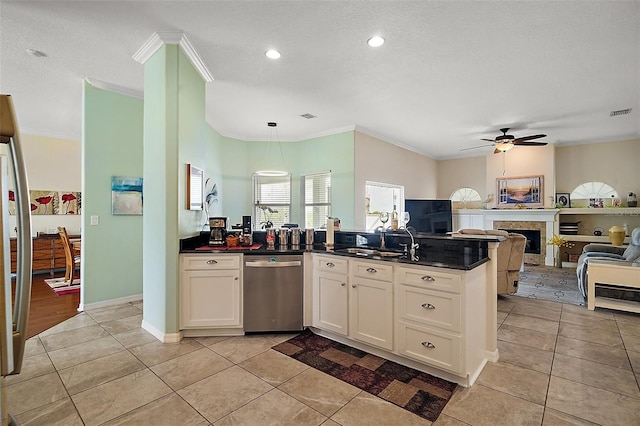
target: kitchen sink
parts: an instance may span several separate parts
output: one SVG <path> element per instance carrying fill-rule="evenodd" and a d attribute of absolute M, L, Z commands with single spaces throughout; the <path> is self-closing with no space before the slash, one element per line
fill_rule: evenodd
<path fill-rule="evenodd" d="M 389 258 L 400 257 L 404 255 L 403 253 L 391 251 L 385 251 L 373 249 L 362 248 L 356 247 L 340 249 L 334 251 L 341 253 L 347 253 L 365 257 L 387 257 Z"/>

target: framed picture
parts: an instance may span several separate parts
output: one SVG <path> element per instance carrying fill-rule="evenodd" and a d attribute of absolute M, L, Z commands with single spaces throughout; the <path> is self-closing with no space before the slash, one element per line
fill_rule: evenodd
<path fill-rule="evenodd" d="M 524 176 L 520 177 L 497 178 L 497 206 L 500 208 L 534 208 L 543 207 L 544 203 L 543 192 L 543 176 Z"/>
<path fill-rule="evenodd" d="M 143 181 L 142 177 L 132 177 L 112 176 L 112 215 L 143 215 Z"/>
<path fill-rule="evenodd" d="M 568 193 L 556 193 L 556 207 L 564 208 L 568 208 L 571 207 L 570 202 L 570 194 Z"/>
<path fill-rule="evenodd" d="M 186 196 L 187 196 L 186 207 L 189 210 L 203 210 L 204 178 L 203 170 L 190 164 L 187 164 L 187 177 L 186 181 L 187 185 Z"/>
<path fill-rule="evenodd" d="M 604 206 L 604 199 L 600 198 L 590 198 L 589 201 L 589 207 L 594 208 L 603 208 Z"/>

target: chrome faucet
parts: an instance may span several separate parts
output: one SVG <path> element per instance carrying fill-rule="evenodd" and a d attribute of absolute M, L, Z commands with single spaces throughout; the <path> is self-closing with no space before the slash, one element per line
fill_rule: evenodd
<path fill-rule="evenodd" d="M 416 249 L 419 248 L 419 244 L 415 243 L 414 237 L 412 233 L 405 227 L 401 229 L 404 229 L 409 235 L 411 239 L 411 243 L 409 247 L 408 248 L 408 253 L 411 261 L 418 262 L 419 258 L 416 253 Z M 405 251 L 407 248 L 405 244 L 405 246 Z"/>

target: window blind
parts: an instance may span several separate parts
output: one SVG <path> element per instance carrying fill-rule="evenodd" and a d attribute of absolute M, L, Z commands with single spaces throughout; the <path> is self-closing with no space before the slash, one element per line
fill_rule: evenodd
<path fill-rule="evenodd" d="M 303 184 L 304 192 L 303 196 L 304 202 L 304 206 L 305 228 L 320 228 L 326 225 L 326 218 L 331 215 L 331 172 L 325 172 L 303 176 Z"/>
<path fill-rule="evenodd" d="M 284 223 L 289 222 L 290 216 L 291 190 L 291 176 L 267 176 L 253 175 L 254 184 L 253 193 L 254 213 L 256 228 L 264 228 L 270 225 L 275 228 L 283 227 Z"/>

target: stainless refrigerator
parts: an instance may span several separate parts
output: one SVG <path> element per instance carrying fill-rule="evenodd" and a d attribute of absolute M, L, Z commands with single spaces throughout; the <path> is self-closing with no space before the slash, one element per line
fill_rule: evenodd
<path fill-rule="evenodd" d="M 20 144 L 19 132 L 11 95 L 0 94 L 0 142 L 6 145 L 6 155 L 0 155 L 0 217 L 2 222 L 0 233 L 2 260 L 0 264 L 0 274 L 2 278 L 0 290 L 0 415 L 3 425 L 16 425 L 17 423 L 9 413 L 6 401 L 5 376 L 19 374 L 21 370 L 25 345 L 31 293 L 32 251 L 30 200 L 25 166 Z M 11 273 L 9 235 L 9 173 L 11 173 L 15 206 L 17 235 L 17 267 L 15 276 Z M 15 302 L 12 301 L 12 281 L 15 277 Z"/>

